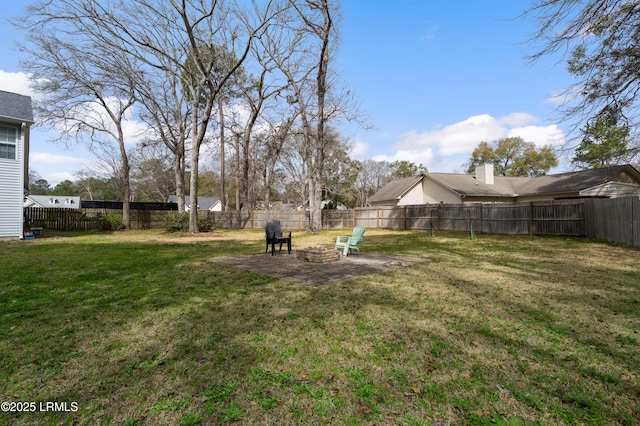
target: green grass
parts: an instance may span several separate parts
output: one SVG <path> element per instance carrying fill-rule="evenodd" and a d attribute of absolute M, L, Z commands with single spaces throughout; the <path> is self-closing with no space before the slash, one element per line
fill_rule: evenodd
<path fill-rule="evenodd" d="M 78 411 L 0 412 L 0 425 L 81 424 L 143 425 L 274 424 L 514 425 L 537 424 L 640 424 L 640 254 L 639 250 L 578 239 L 478 235 L 473 241 L 458 234 L 432 237 L 426 232 L 367 230 L 362 251 L 422 257 L 425 262 L 318 288 L 293 283 L 215 263 L 216 257 L 263 253 L 262 231 L 219 230 L 196 237 L 168 235 L 155 231 L 66 236 L 0 244 L 0 400 L 18 402 L 77 402 Z M 342 231 L 294 232 L 294 246 L 330 245 Z"/>

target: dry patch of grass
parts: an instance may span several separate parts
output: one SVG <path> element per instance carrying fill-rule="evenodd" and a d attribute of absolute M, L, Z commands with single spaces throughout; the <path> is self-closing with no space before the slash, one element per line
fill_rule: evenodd
<path fill-rule="evenodd" d="M 216 230 L 212 235 L 184 236 L 150 232 L 116 233 L 112 235 L 47 238 L 30 243 L 0 244 L 0 254 L 9 277 L 0 288 L 0 393 L 9 401 L 78 401 L 78 412 L 2 413 L 0 424 L 220 424 L 396 424 L 400 425 L 461 424 L 637 424 L 640 420 L 640 269 L 637 250 L 575 239 L 483 236 L 471 241 L 457 234 L 433 237 L 421 232 L 367 230 L 363 251 L 422 257 L 430 261 L 323 287 L 308 287 L 215 263 L 215 257 L 264 252 L 264 238 L 261 231 Z M 316 233 L 294 232 L 294 247 L 331 246 L 344 230 Z"/>

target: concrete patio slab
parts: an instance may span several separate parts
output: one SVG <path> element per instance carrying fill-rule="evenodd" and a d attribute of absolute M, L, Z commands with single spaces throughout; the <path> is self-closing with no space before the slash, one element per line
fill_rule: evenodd
<path fill-rule="evenodd" d="M 273 257 L 270 253 L 265 254 L 230 257 L 215 259 L 216 262 L 251 271 L 257 273 L 308 285 L 319 286 L 336 283 L 380 272 L 394 268 L 404 267 L 416 263 L 429 261 L 425 258 L 409 257 L 369 253 L 351 254 L 337 262 L 320 264 L 297 259 L 294 250 L 290 255 L 285 252 L 276 253 Z"/>

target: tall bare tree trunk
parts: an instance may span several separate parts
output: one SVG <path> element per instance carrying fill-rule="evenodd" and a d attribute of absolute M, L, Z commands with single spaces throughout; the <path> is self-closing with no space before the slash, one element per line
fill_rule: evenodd
<path fill-rule="evenodd" d="M 220 131 L 219 130 L 220 137 L 220 178 L 221 194 L 220 199 L 221 201 L 222 211 L 226 211 L 227 199 L 226 200 L 225 177 L 225 141 L 224 122 L 223 101 L 222 96 L 218 96 L 218 107 L 219 111 Z"/>
<path fill-rule="evenodd" d="M 191 233 L 199 233 L 198 222 L 198 172 L 200 147 L 198 141 L 199 140 L 198 135 L 198 106 L 195 102 L 192 107 L 193 109 L 192 120 L 193 118 L 192 135 L 191 164 L 190 187 L 190 196 L 189 229 Z"/>
<path fill-rule="evenodd" d="M 241 203 L 240 194 L 241 189 L 240 176 L 240 152 L 239 145 L 240 135 L 236 133 L 234 136 L 235 150 L 236 157 L 235 180 L 235 198 L 236 196 L 235 207 L 236 211 L 240 211 L 242 207 Z"/>
<path fill-rule="evenodd" d="M 122 187 L 123 201 L 123 228 L 129 230 L 130 228 L 130 204 L 131 198 L 130 171 L 130 167 L 124 144 L 123 142 L 120 142 L 120 148 L 121 152 L 123 188 Z"/>
<path fill-rule="evenodd" d="M 181 154 L 174 154 L 174 169 L 176 188 L 176 194 L 178 206 L 178 212 L 185 212 L 185 189 L 184 156 L 184 152 Z"/>

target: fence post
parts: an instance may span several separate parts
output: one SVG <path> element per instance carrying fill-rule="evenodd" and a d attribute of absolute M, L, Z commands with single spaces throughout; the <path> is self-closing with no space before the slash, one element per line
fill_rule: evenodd
<path fill-rule="evenodd" d="M 380 225 L 380 209 L 379 206 L 376 210 L 377 215 L 376 220 L 376 228 L 380 229 L 379 223 Z"/>
<path fill-rule="evenodd" d="M 634 217 L 637 212 L 634 211 L 637 204 L 638 199 L 633 198 L 635 199 L 631 199 L 630 219 L 631 225 L 631 246 L 634 247 L 639 244 L 638 243 L 635 239 L 636 228 L 635 230 L 634 227 Z"/>
<path fill-rule="evenodd" d="M 534 235 L 534 221 L 533 214 L 534 210 L 533 205 L 533 201 L 529 202 L 529 235 L 532 236 Z"/>
<path fill-rule="evenodd" d="M 404 228 L 402 229 L 406 230 L 407 228 L 407 206 L 405 205 L 403 209 L 404 211 Z"/>

